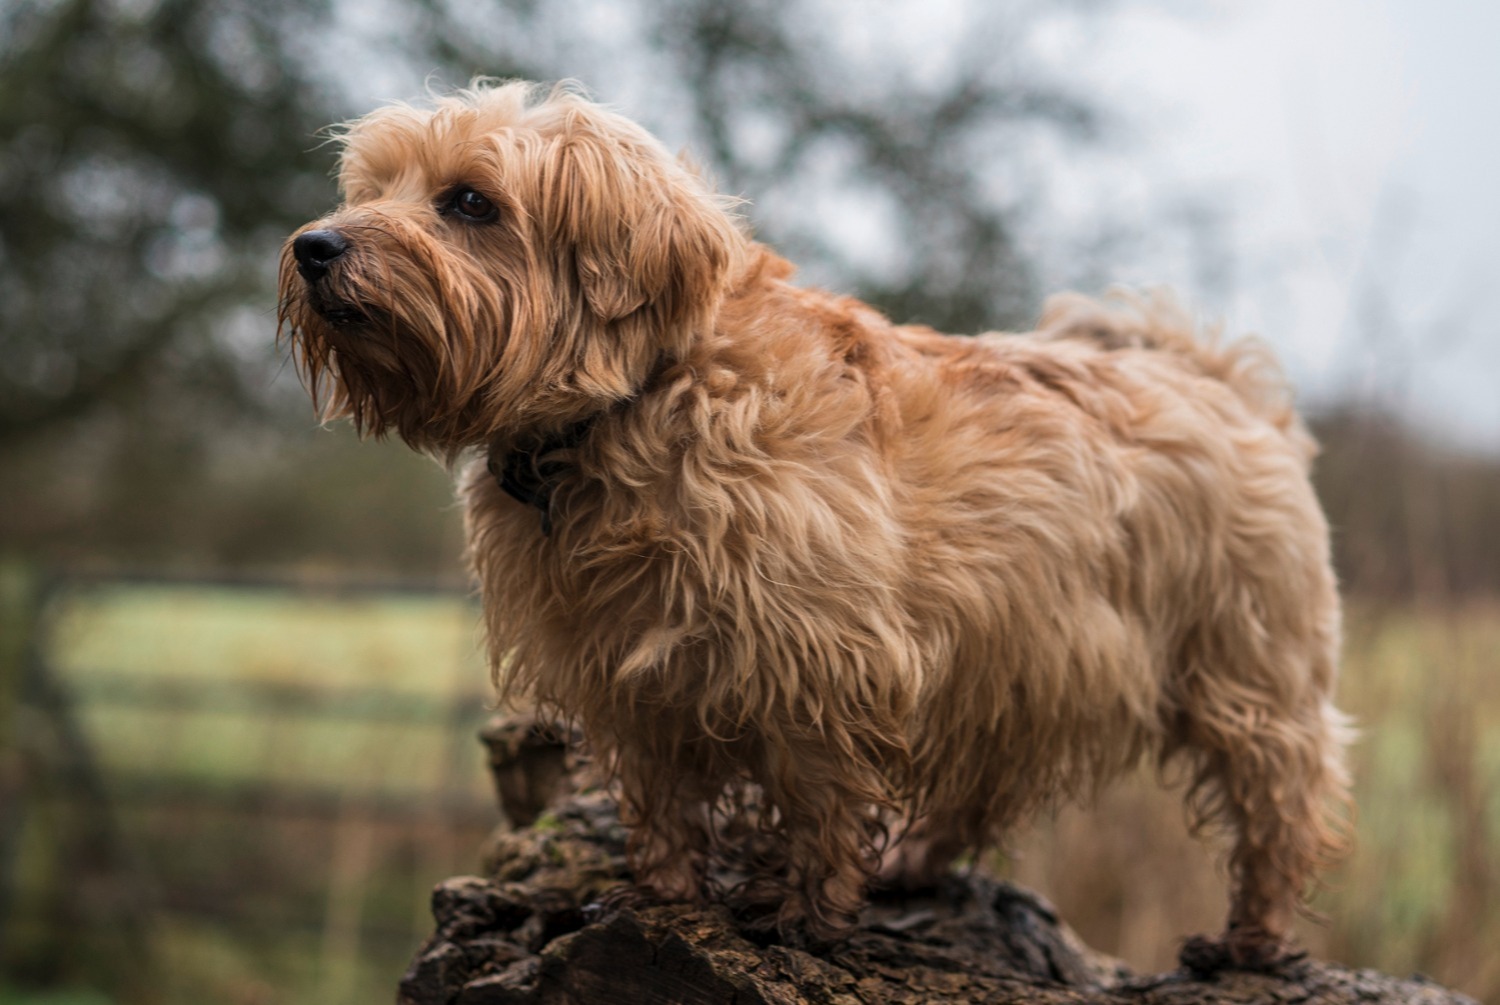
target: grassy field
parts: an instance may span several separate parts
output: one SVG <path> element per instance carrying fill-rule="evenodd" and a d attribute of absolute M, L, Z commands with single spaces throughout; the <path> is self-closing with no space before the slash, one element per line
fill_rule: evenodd
<path fill-rule="evenodd" d="M 397 976 L 426 929 L 425 895 L 433 881 L 473 869 L 483 826 L 445 821 L 438 809 L 410 818 L 371 815 L 370 799 L 484 805 L 490 798 L 473 729 L 483 717 L 486 686 L 471 601 L 448 595 L 337 595 L 223 587 L 133 585 L 80 591 L 56 605 L 49 628 L 49 659 L 77 698 L 81 718 L 110 784 L 169 779 L 177 789 L 229 794 L 205 805 L 171 797 L 118 804 L 123 833 L 155 889 L 148 938 L 164 1002 L 339 1003 L 389 999 Z M 1360 809 L 1357 850 L 1316 902 L 1326 922 L 1303 924 L 1304 939 L 1318 954 L 1398 973 L 1421 971 L 1486 1001 L 1500 996 L 1500 771 L 1500 607 L 1485 604 L 1436 612 L 1352 605 L 1342 702 L 1364 731 L 1354 755 Z M 1068 810 L 1019 837 L 1006 868 L 1048 895 L 1091 943 L 1146 968 L 1170 967 L 1180 937 L 1220 925 L 1224 897 L 1213 850 L 1186 838 L 1178 797 L 1144 778 L 1117 786 L 1093 810 Z M 328 805 L 278 813 L 235 805 L 233 793 L 247 790 L 313 792 Z M 29 895 L 43 898 L 59 864 L 33 848 Z M 8 997 L 0 987 L 0 1003 L 110 1000 Z"/>
<path fill-rule="evenodd" d="M 487 713 L 488 679 L 477 645 L 477 610 L 461 595 L 271 590 L 198 584 L 132 584 L 65 591 L 51 604 L 44 622 L 46 659 L 67 694 L 108 798 L 104 809 L 80 791 L 63 752 L 50 752 L 53 779 L 33 792 L 22 833 L 17 915 L 5 942 L 22 976 L 112 991 L 119 1000 L 312 1005 L 391 1000 L 396 980 L 431 925 L 426 899 L 435 881 L 476 869 L 479 843 L 498 820 L 476 732 Z M 68 999 L 9 997 L 0 985 L 0 1003 Z"/>
<path fill-rule="evenodd" d="M 419 793 L 456 785 L 475 792 L 486 784 L 477 755 L 458 766 L 463 778 L 453 779 L 444 754 L 454 742 L 437 721 L 453 703 L 466 700 L 476 716 L 488 699 L 488 679 L 478 647 L 477 609 L 463 597 L 441 594 L 301 595 L 281 591 L 228 587 L 134 586 L 90 590 L 59 606 L 52 633 L 51 660 L 80 696 L 90 734 L 99 737 L 113 771 L 195 777 L 210 781 L 321 784 L 342 790 Z M 172 706 L 186 701 L 200 705 L 189 714 Z"/>

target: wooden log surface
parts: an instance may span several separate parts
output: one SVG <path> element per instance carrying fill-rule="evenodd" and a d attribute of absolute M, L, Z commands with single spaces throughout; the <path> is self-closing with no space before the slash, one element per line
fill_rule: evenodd
<path fill-rule="evenodd" d="M 929 895 L 876 900 L 848 941 L 816 950 L 798 947 L 741 924 L 726 906 L 653 905 L 631 902 L 624 853 L 625 832 L 607 791 L 577 791 L 576 775 L 563 742 L 545 726 L 518 718 L 496 720 L 484 733 L 502 806 L 517 826 L 496 831 L 483 854 L 485 876 L 448 879 L 433 892 L 436 931 L 417 954 L 400 985 L 401 1005 L 801 1005 L 936 1005 L 940 1003 L 1100 1003 L 1142 1005 L 1334 1003 L 1425 1003 L 1429 1005 L 1475 1005 L 1471 1000 L 1419 977 L 1403 979 L 1305 958 L 1267 973 L 1175 971 L 1143 976 L 1083 945 L 1044 900 L 1020 888 L 977 873 L 953 877 Z"/>

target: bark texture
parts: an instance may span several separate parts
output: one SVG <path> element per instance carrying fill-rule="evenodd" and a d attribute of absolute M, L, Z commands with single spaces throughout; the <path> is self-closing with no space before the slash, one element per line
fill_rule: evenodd
<path fill-rule="evenodd" d="M 460 877 L 440 883 L 432 898 L 437 930 L 415 957 L 399 988 L 401 1005 L 813 1005 L 936 1005 L 940 1003 L 1099 1003 L 1103 1005 L 1177 1005 L 1211 1002 L 1274 1005 L 1293 1003 L 1404 1003 L 1475 1005 L 1471 1000 L 1415 976 L 1406 980 L 1303 958 L 1269 973 L 1178 970 L 1154 976 L 1140 975 L 1083 945 L 1045 902 L 1023 889 L 979 875 L 951 878 L 933 894 L 878 901 L 867 911 L 857 932 L 842 944 L 812 952 L 743 926 L 725 906 L 650 905 L 631 901 L 624 852 L 625 831 L 606 791 L 579 792 L 564 739 L 541 723 L 499 718 L 485 732 L 498 794 L 516 828 L 497 831 L 484 852 L 486 878 Z"/>

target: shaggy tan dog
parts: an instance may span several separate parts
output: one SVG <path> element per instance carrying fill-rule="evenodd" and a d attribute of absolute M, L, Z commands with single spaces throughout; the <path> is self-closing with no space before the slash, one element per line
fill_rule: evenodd
<path fill-rule="evenodd" d="M 728 204 L 639 127 L 573 93 L 508 82 L 375 112 L 342 133 L 341 208 L 296 234 L 281 258 L 282 322 L 323 411 L 453 460 L 472 455 L 461 477 L 471 561 L 482 589 L 491 661 L 503 689 L 574 717 L 619 781 L 638 884 L 661 899 L 698 898 L 717 813 L 734 813 L 753 785 L 781 859 L 761 866 L 786 895 L 778 920 L 826 937 L 848 931 L 872 877 L 919 883 L 1058 798 L 1081 796 L 1146 757 L 1186 765 L 1195 819 L 1230 829 L 1233 890 L 1226 959 L 1255 964 L 1279 953 L 1306 885 L 1341 843 L 1343 721 L 1331 703 L 1340 618 L 1325 523 L 1306 476 L 1313 447 L 1293 414 L 1276 366 L 1258 346 L 1197 341 L 1180 313 L 1157 300 L 1057 298 L 1034 334 L 961 338 L 892 323 L 861 302 L 789 284 L 791 266 L 747 237 Z"/>

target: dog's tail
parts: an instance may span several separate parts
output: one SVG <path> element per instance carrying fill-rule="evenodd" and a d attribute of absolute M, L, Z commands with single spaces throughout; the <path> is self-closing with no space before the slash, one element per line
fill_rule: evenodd
<path fill-rule="evenodd" d="M 1295 411 L 1291 388 L 1271 348 L 1258 338 L 1246 337 L 1225 341 L 1217 328 L 1201 329 L 1177 299 L 1165 292 L 1139 293 L 1114 289 L 1101 299 L 1070 292 L 1050 297 L 1045 305 L 1038 329 L 1055 338 L 1084 338 L 1110 349 L 1146 348 L 1172 353 L 1183 358 L 1199 371 L 1228 385 L 1258 416 L 1275 426 L 1311 460 L 1317 448 Z"/>

